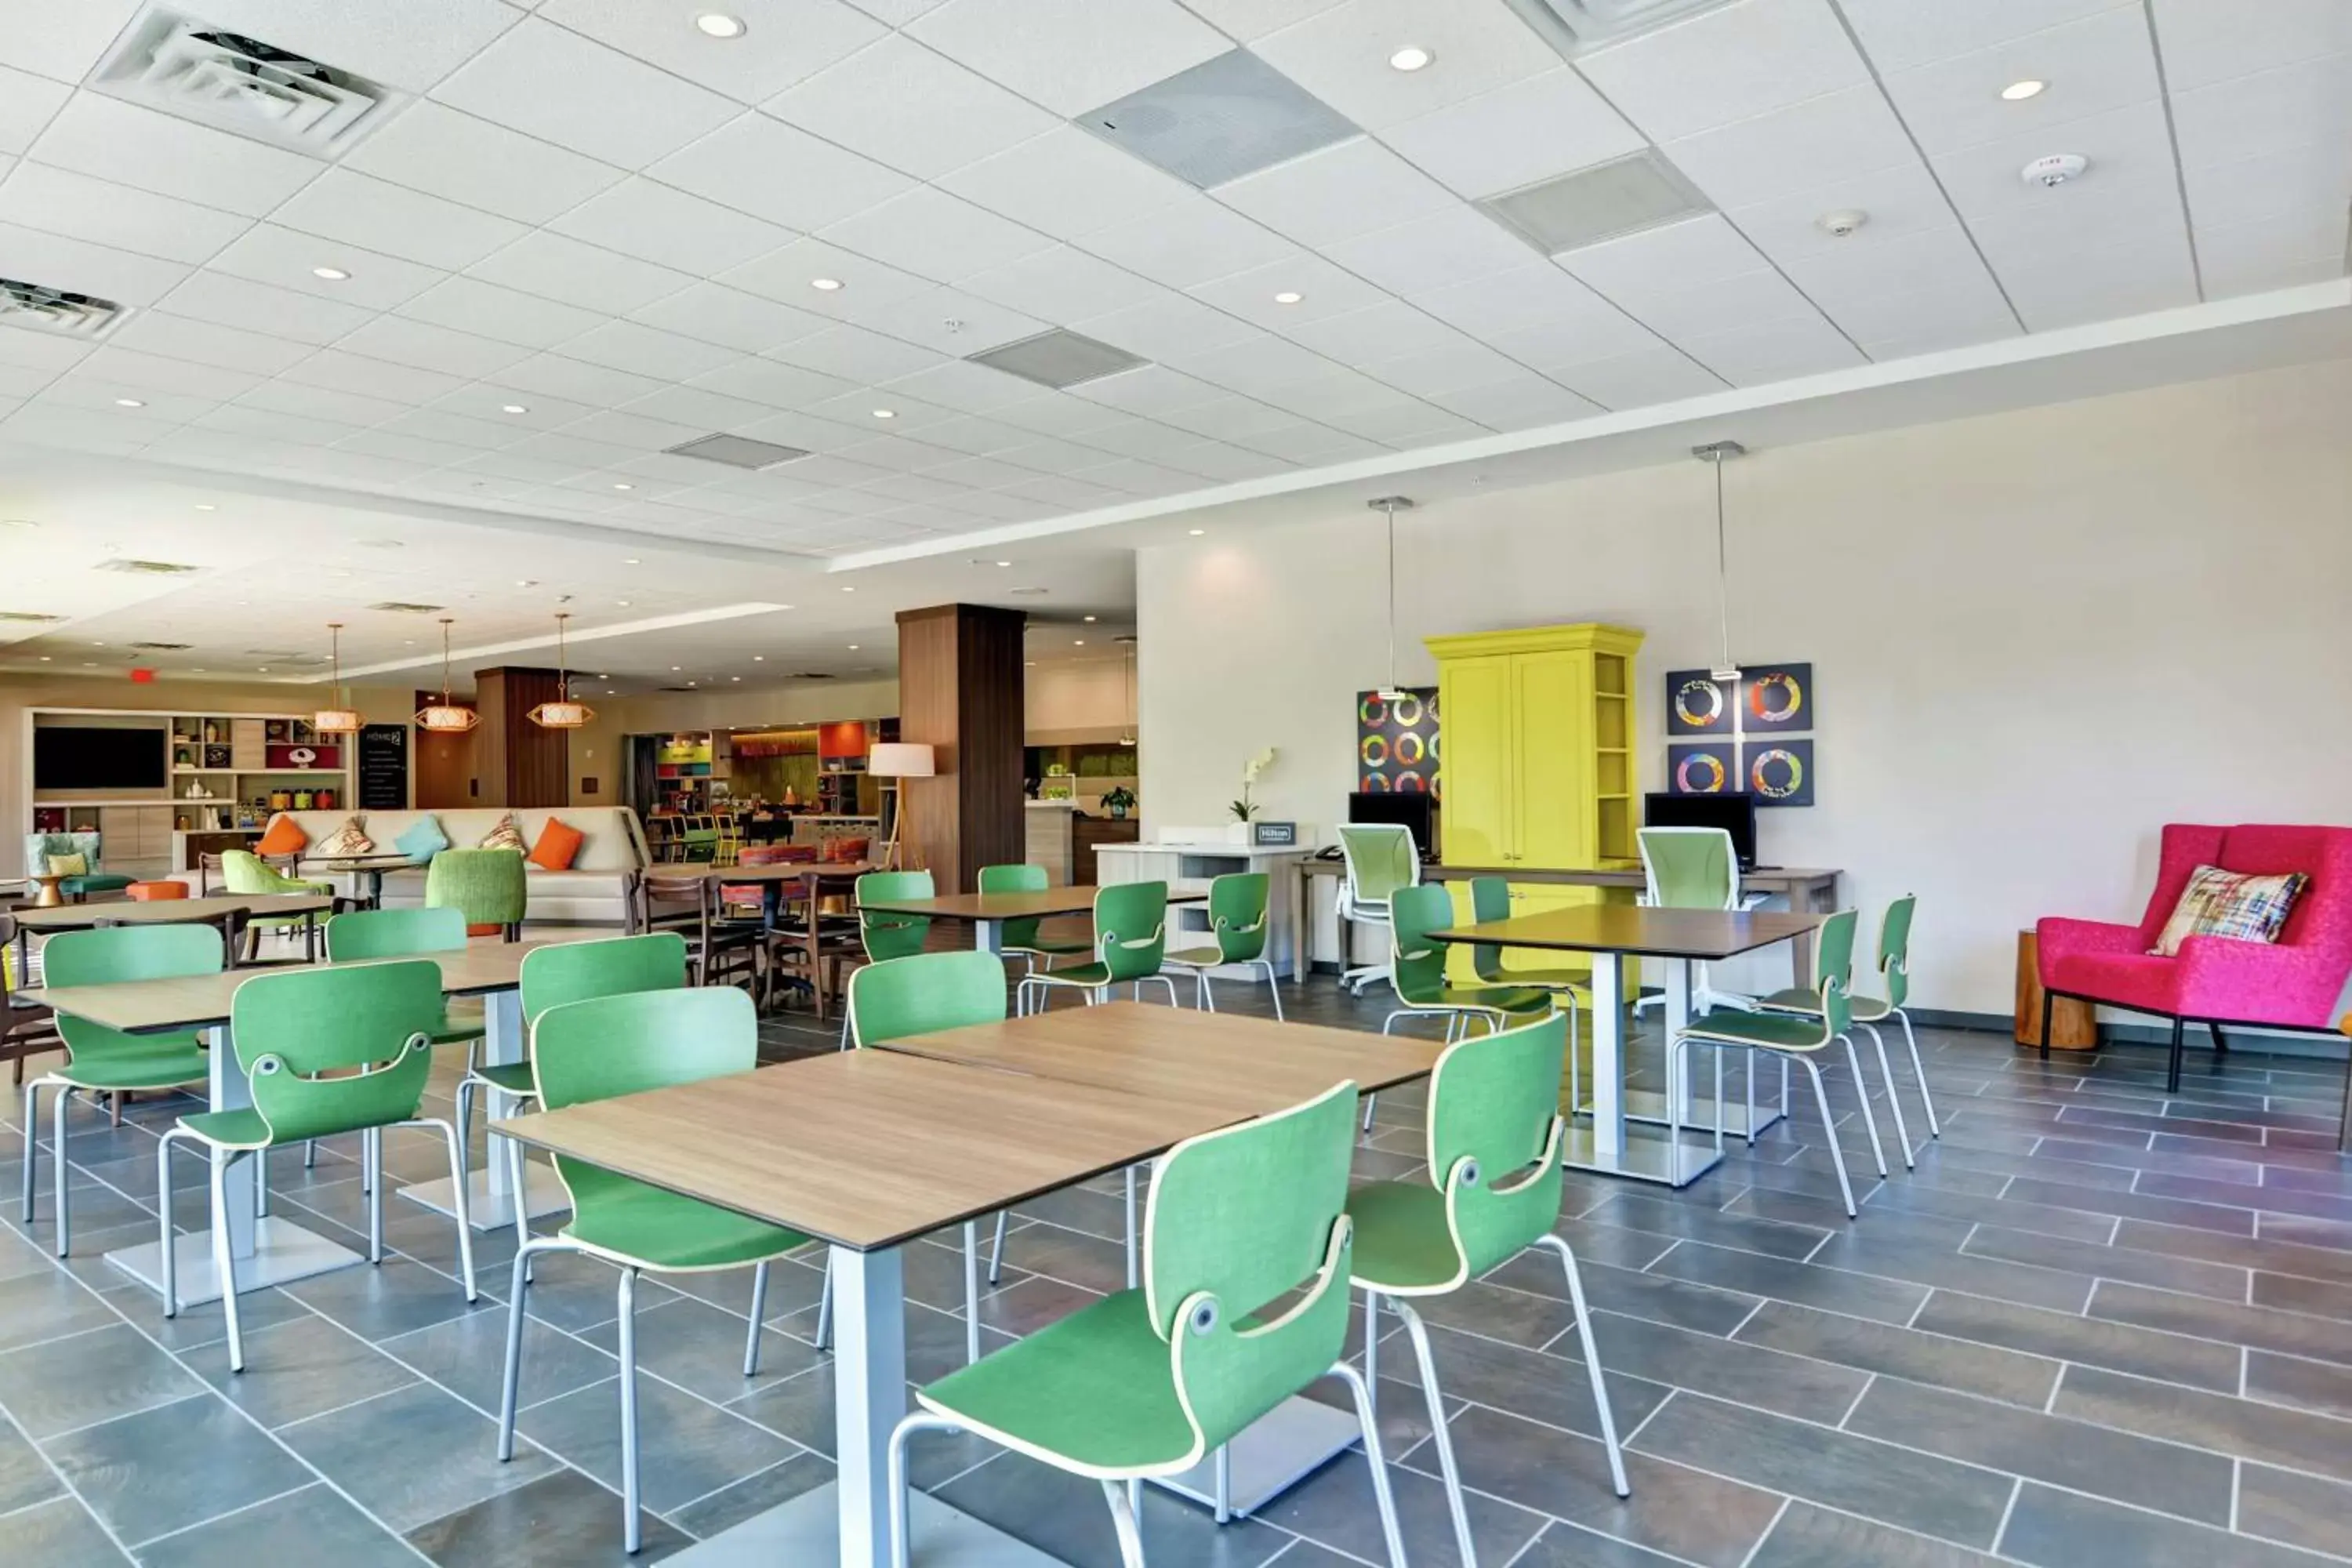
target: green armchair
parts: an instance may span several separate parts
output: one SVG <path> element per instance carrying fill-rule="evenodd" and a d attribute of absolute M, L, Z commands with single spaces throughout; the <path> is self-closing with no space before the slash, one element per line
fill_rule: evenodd
<path fill-rule="evenodd" d="M 100 867 L 101 835 L 95 831 L 30 833 L 25 838 L 25 866 L 28 874 L 47 872 L 52 857 L 81 855 L 87 868 L 84 873 L 64 877 L 59 883 L 60 892 L 75 901 L 84 901 L 90 893 L 119 891 L 135 881 L 132 877 L 105 873 Z"/>
<path fill-rule="evenodd" d="M 529 900 L 524 855 L 510 849 L 445 849 L 434 856 L 427 868 L 425 905 L 429 908 L 454 907 L 464 912 L 468 936 L 499 934 L 506 942 L 518 940 Z"/>
<path fill-rule="evenodd" d="M 223 892 L 231 895 L 310 894 L 331 897 L 333 888 L 329 882 L 288 876 L 275 869 L 249 850 L 226 850 L 221 856 Z M 254 915 L 246 923 L 246 950 L 239 962 L 250 963 L 257 955 L 260 934 L 266 930 L 286 931 L 299 928 L 306 935 L 306 957 L 312 953 L 310 939 L 318 923 L 314 915 Z"/>

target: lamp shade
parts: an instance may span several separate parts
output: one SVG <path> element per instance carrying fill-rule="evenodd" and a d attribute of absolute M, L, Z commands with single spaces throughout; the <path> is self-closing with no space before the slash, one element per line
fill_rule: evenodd
<path fill-rule="evenodd" d="M 935 776 L 936 769 L 934 747 L 927 743 L 877 742 L 872 746 L 868 754 L 867 772 L 878 777 L 914 778 Z"/>

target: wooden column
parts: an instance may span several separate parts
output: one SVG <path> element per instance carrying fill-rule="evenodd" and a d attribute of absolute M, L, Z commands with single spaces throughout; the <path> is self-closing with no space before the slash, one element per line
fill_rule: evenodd
<path fill-rule="evenodd" d="M 533 706 L 559 698 L 560 678 L 556 670 L 505 667 L 476 671 L 477 705 L 482 720 L 475 733 L 474 763 L 481 794 L 478 805 L 514 807 L 563 806 L 570 804 L 568 731 L 545 730 L 527 717 Z"/>
<path fill-rule="evenodd" d="M 938 776 L 901 782 L 903 807 L 911 813 L 908 863 L 931 869 L 940 894 L 972 890 L 983 865 L 1021 862 L 1025 854 L 1023 773 L 1024 720 L 1024 612 L 958 604 L 899 613 L 900 739 L 934 747 Z"/>

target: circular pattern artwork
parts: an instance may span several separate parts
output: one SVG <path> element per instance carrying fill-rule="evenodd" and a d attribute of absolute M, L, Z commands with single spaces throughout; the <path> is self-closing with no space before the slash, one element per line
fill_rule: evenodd
<path fill-rule="evenodd" d="M 1790 803 L 1807 792 L 1807 770 L 1803 760 L 1790 747 L 1770 747 L 1757 752 L 1748 761 L 1748 784 L 1750 792 L 1763 798 L 1780 803 Z"/>
<path fill-rule="evenodd" d="M 1672 700 L 1674 711 L 1682 727 L 1682 732 L 1707 732 L 1717 727 L 1725 713 L 1725 702 L 1721 687 L 1710 678 L 1684 679 L 1674 690 Z"/>
<path fill-rule="evenodd" d="M 1727 780 L 1727 773 L 1723 761 L 1712 752 L 1694 748 L 1676 763 L 1675 775 L 1678 794 L 1713 794 L 1722 792 Z"/>
<path fill-rule="evenodd" d="M 1391 693 L 1386 699 L 1378 691 L 1360 692 L 1357 706 L 1359 762 L 1357 790 L 1364 792 L 1406 791 L 1437 793 L 1440 736 L 1437 691 L 1426 687 Z"/>
<path fill-rule="evenodd" d="M 1778 669 L 1753 676 L 1746 683 L 1748 717 L 1759 725 L 1786 731 L 1811 729 L 1810 720 L 1802 720 L 1806 700 L 1804 688 L 1793 670 Z"/>

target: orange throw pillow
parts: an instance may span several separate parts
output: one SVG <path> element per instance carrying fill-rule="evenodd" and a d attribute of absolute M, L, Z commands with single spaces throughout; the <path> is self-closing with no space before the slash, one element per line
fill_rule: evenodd
<path fill-rule="evenodd" d="M 290 816 L 279 814 L 271 822 L 252 852 L 264 858 L 274 858 L 299 854 L 310 842 L 308 834 Z"/>
<path fill-rule="evenodd" d="M 584 840 L 584 834 L 553 818 L 549 818 L 528 858 L 530 863 L 549 871 L 563 871 L 569 869 Z"/>

